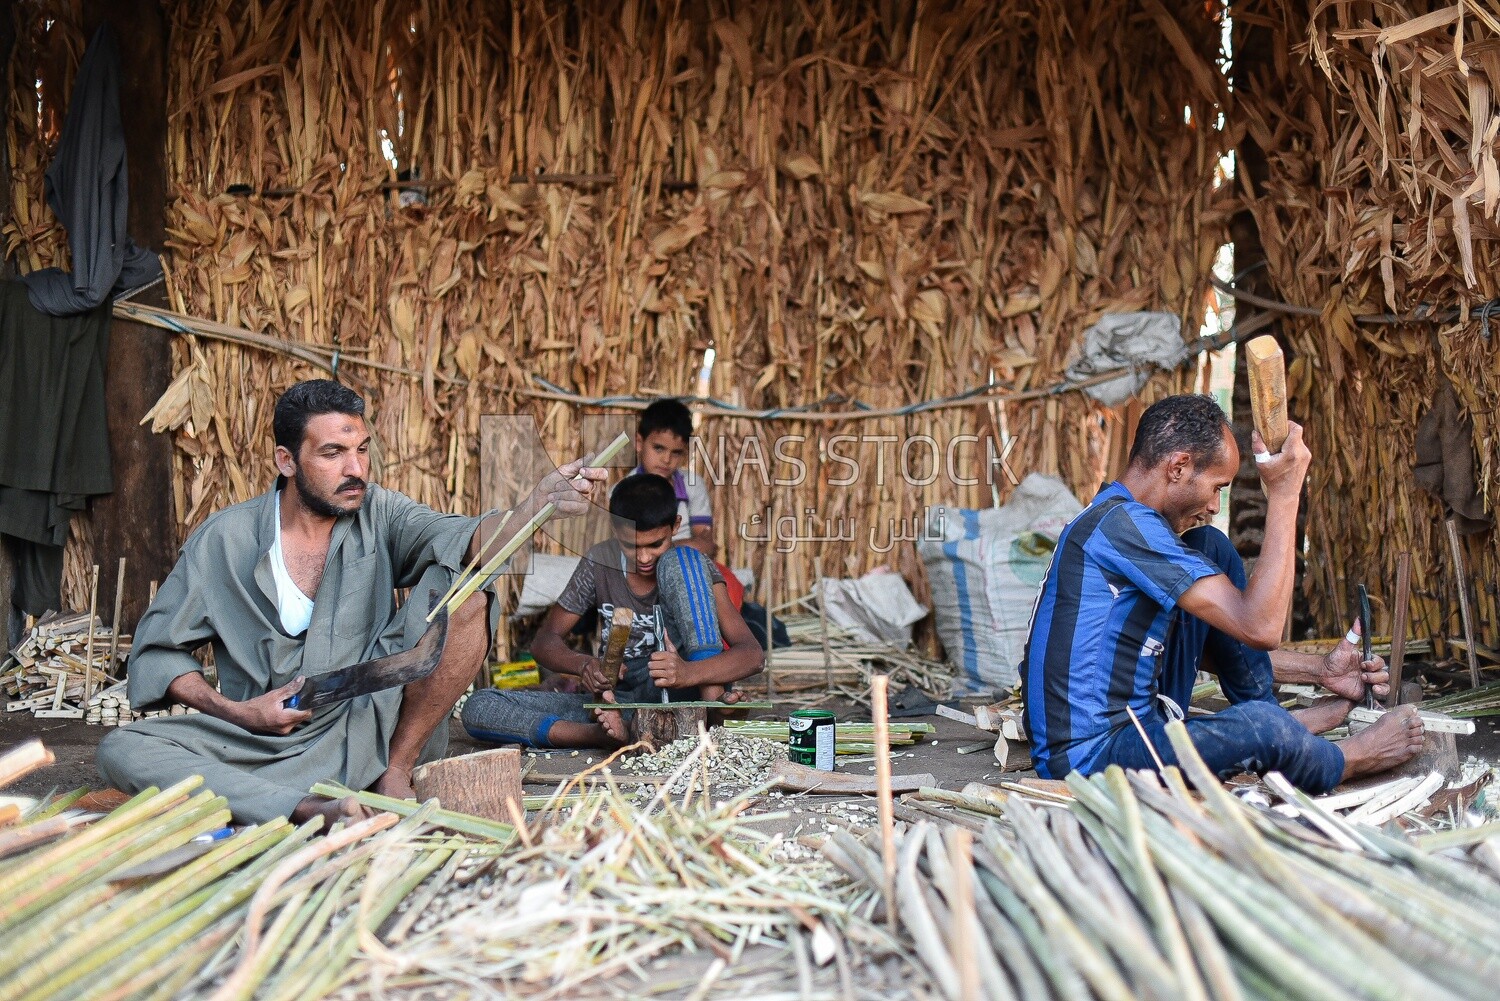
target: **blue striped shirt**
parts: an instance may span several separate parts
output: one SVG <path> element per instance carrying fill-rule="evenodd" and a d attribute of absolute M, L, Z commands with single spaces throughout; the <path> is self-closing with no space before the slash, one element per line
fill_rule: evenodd
<path fill-rule="evenodd" d="M 1075 769 L 1089 773 L 1106 740 L 1118 727 L 1130 725 L 1126 705 L 1143 719 L 1152 713 L 1180 597 L 1195 581 L 1224 572 L 1184 544 L 1158 511 L 1136 501 L 1124 486 L 1115 481 L 1064 529 L 1040 592 L 1020 670 L 1026 727 L 1032 742 L 1034 763 L 1042 777 L 1061 778 Z"/>

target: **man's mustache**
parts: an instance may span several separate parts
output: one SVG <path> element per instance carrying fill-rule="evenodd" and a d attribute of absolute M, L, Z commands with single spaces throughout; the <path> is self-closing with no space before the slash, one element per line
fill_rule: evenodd
<path fill-rule="evenodd" d="M 363 490 L 367 485 L 363 479 L 356 477 L 348 477 L 341 483 L 335 492 L 343 492 L 351 488 Z"/>

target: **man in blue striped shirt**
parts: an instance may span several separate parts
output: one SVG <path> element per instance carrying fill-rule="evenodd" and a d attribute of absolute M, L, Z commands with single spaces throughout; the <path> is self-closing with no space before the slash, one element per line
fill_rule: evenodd
<path fill-rule="evenodd" d="M 1198 670 L 1216 673 L 1231 706 L 1223 712 L 1186 721 L 1198 751 L 1217 774 L 1277 770 L 1302 789 L 1322 793 L 1347 778 L 1392 767 L 1421 750 L 1423 736 L 1414 707 L 1403 707 L 1338 746 L 1316 735 L 1339 724 L 1369 683 L 1379 693 L 1388 679 L 1379 660 L 1362 663 L 1348 638 L 1327 658 L 1271 652 L 1279 644 L 1292 593 L 1298 499 L 1311 456 L 1295 423 L 1281 452 L 1270 456 L 1255 436 L 1257 466 L 1268 501 L 1265 535 L 1254 576 L 1247 580 L 1242 562 L 1223 533 L 1207 524 L 1218 511 L 1220 493 L 1240 467 L 1240 453 L 1223 412 L 1211 397 L 1187 395 L 1162 400 L 1142 414 L 1125 476 L 1106 487 L 1064 531 L 1038 598 L 1021 670 L 1026 720 L 1038 774 L 1059 779 L 1075 769 L 1089 775 L 1114 763 L 1129 768 L 1153 768 L 1152 748 L 1168 765 L 1176 761 L 1163 727 L 1185 713 Z M 1294 716 L 1276 703 L 1273 681 L 1322 683 L 1336 696 Z"/>

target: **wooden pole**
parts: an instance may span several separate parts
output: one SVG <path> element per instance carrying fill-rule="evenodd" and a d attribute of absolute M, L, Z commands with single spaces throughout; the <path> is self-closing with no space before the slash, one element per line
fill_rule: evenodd
<path fill-rule="evenodd" d="M 104 566 L 125 555 L 140 576 L 161 578 L 172 569 L 178 546 L 178 525 L 172 502 L 173 452 L 171 435 L 156 434 L 138 422 L 173 381 L 171 341 L 137 321 L 113 318 L 104 370 L 104 394 L 108 425 L 112 492 L 94 499 L 91 506 L 95 558 Z M 84 39 L 90 38 L 101 21 L 108 21 L 116 33 L 121 54 L 119 108 L 127 151 L 128 190 L 127 231 L 139 245 L 160 252 L 166 250 L 166 207 L 168 202 L 167 117 L 168 20 L 161 0 L 87 0 L 72 7 L 80 13 Z M 141 292 L 139 304 L 162 307 L 169 305 L 163 285 Z M 144 611 L 137 595 L 127 595 L 121 611 L 124 621 L 136 622 Z"/>
<path fill-rule="evenodd" d="M 1460 541 L 1455 520 L 1451 518 L 1446 520 L 1446 531 L 1453 562 L 1455 581 L 1458 591 L 1461 618 L 1465 641 L 1467 658 L 1471 681 L 1471 688 L 1479 688 L 1480 680 L 1475 643 L 1472 613 L 1469 600 L 1468 579 Z"/>
<path fill-rule="evenodd" d="M 84 696 L 81 704 L 85 707 L 92 694 L 92 656 L 94 647 L 97 612 L 99 565 L 94 563 L 91 571 L 89 619 L 84 661 Z M 54 710 L 60 710 L 67 683 L 67 675 L 60 675 L 58 683 L 57 695 L 54 700 Z"/>
<path fill-rule="evenodd" d="M 127 558 L 121 556 L 118 565 L 109 651 L 106 667 L 106 674 L 113 671 L 118 650 L 121 621 L 122 605 Z"/>
<path fill-rule="evenodd" d="M 1390 690 L 1386 702 L 1387 708 L 1394 708 L 1399 704 L 1408 628 L 1410 592 L 1411 553 L 1403 550 L 1398 556 L 1395 606 L 1393 610 L 1391 662 L 1389 666 L 1390 676 Z"/>
<path fill-rule="evenodd" d="M 891 789 L 891 766 L 889 744 L 888 695 L 888 676 L 876 673 L 871 679 L 871 700 L 874 731 L 878 814 L 881 836 L 884 883 L 883 889 L 888 921 L 894 930 L 897 919 L 895 901 L 896 853 L 894 834 L 894 806 Z"/>
<path fill-rule="evenodd" d="M 773 655 L 774 643 L 773 639 L 772 586 L 773 560 L 775 545 L 767 541 L 763 565 L 762 584 L 765 618 L 764 625 L 765 647 L 765 659 L 764 668 L 766 679 L 767 699 L 771 701 L 775 700 L 775 691 L 773 665 Z M 774 525 L 774 516 L 771 524 Z"/>
<path fill-rule="evenodd" d="M 822 569 L 822 556 L 817 554 L 814 558 L 814 574 L 817 581 L 819 598 L 818 603 L 819 610 L 823 663 L 825 675 L 825 690 L 831 692 L 833 687 L 832 678 L 832 667 L 826 606 L 826 592 Z"/>

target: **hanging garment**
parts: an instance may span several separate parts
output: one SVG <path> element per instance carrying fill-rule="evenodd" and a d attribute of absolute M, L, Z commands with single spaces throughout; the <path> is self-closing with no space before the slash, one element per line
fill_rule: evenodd
<path fill-rule="evenodd" d="M 32 616 L 59 609 L 63 550 L 72 513 L 84 509 L 87 497 L 112 492 L 112 478 L 104 394 L 104 375 L 111 311 L 107 303 L 76 317 L 54 317 L 36 310 L 20 282 L 0 282 L 0 533 L 17 564 L 12 603 Z"/>
<path fill-rule="evenodd" d="M 162 267 L 156 253 L 136 245 L 126 232 L 128 203 L 126 147 L 119 105 L 120 56 L 112 29 L 104 23 L 95 34 L 78 69 L 58 147 L 46 174 L 46 201 L 68 233 L 73 272 L 51 267 L 23 276 L 33 304 L 41 311 L 59 317 L 83 313 L 103 303 L 112 291 L 139 287 L 162 277 Z"/>

